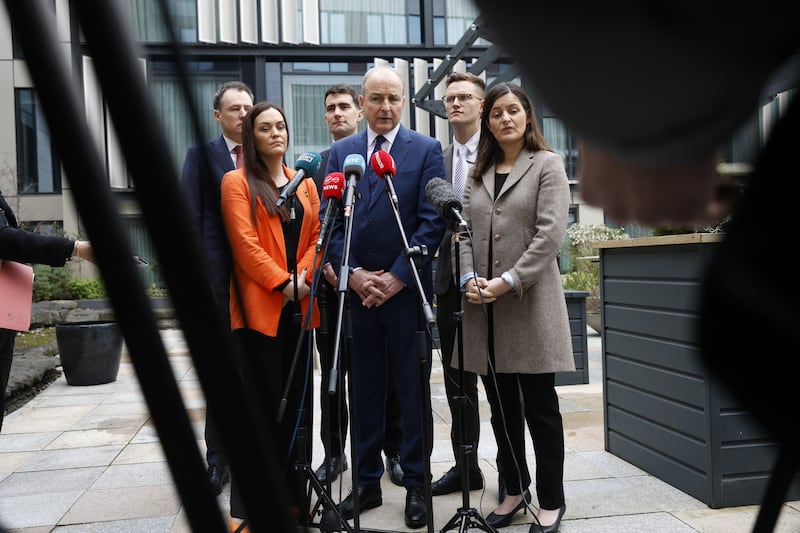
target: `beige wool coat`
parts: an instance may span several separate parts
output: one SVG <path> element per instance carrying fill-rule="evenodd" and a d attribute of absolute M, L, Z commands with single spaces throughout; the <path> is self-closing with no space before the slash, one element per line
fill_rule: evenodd
<path fill-rule="evenodd" d="M 459 240 L 460 275 L 473 272 L 490 279 L 508 271 L 514 282 L 517 292 L 508 292 L 493 302 L 496 372 L 533 374 L 575 370 L 568 316 L 557 260 L 565 236 L 570 202 L 569 186 L 562 158 L 557 154 L 544 150 L 534 152 L 522 150 L 498 195 L 494 197 L 495 181 L 495 167 L 491 165 L 480 181 L 469 177 L 463 201 L 463 214 L 471 229 L 471 237 Z M 469 303 L 462 298 L 463 320 L 464 366 L 467 371 L 487 375 L 488 355 L 485 315 L 481 305 Z M 492 245 L 491 276 L 488 262 L 490 241 Z M 454 367 L 459 363 L 454 356 Z"/>

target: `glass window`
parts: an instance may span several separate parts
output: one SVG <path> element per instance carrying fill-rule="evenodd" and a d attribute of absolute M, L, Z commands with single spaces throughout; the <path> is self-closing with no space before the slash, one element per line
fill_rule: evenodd
<path fill-rule="evenodd" d="M 332 142 L 332 138 L 324 118 L 325 111 L 324 94 L 331 85 L 338 83 L 350 83 L 359 94 L 362 74 L 345 76 L 340 75 L 301 75 L 285 74 L 283 86 L 284 108 L 289 122 L 290 134 L 289 150 L 286 155 L 287 164 L 291 166 L 298 156 L 304 152 L 320 152 L 328 148 Z M 359 131 L 365 128 L 366 121 L 362 120 L 359 124 Z"/>
<path fill-rule="evenodd" d="M 16 131 L 18 191 L 20 194 L 61 192 L 61 177 L 60 164 L 50 137 L 49 130 L 37 98 L 33 89 L 16 89 Z"/>
<path fill-rule="evenodd" d="M 162 18 L 159 0 L 128 0 L 130 17 L 133 32 L 139 41 L 150 42 L 166 42 L 170 40 L 168 32 Z M 179 40 L 185 42 L 197 42 L 197 9 L 196 0 L 173 0 L 166 3 L 169 7 L 175 29 Z"/>
<path fill-rule="evenodd" d="M 573 135 L 567 130 L 562 121 L 554 117 L 543 117 L 543 135 L 555 152 L 562 156 L 564 163 L 568 179 L 575 179 L 577 172 L 578 151 L 576 141 Z"/>
<path fill-rule="evenodd" d="M 433 2 L 433 41 L 435 45 L 455 45 L 463 36 L 466 31 L 478 16 L 478 11 L 472 2 L 468 0 L 441 0 Z M 485 40 L 479 39 L 475 44 L 488 45 Z"/>
<path fill-rule="evenodd" d="M 190 145 L 221 135 L 221 131 L 213 115 L 213 97 L 220 84 L 230 80 L 241 79 L 237 63 L 233 72 L 234 66 L 224 63 L 195 62 L 188 65 L 190 71 L 191 81 L 190 85 L 193 101 L 196 105 L 203 138 L 197 139 L 189 113 L 189 107 L 184 98 L 179 78 L 173 71 L 172 66 L 166 63 L 151 64 L 152 70 L 148 83 L 175 161 L 176 169 L 180 173 L 187 150 Z"/>
<path fill-rule="evenodd" d="M 159 264 L 155 253 L 155 249 L 150 239 L 146 223 L 142 217 L 130 217 L 123 219 L 130 240 L 132 253 L 148 263 L 147 267 L 138 269 L 145 287 L 165 288 L 165 284 L 160 277 L 159 272 Z"/>
<path fill-rule="evenodd" d="M 380 0 L 371 2 L 355 0 L 320 0 L 320 30 L 321 44 L 342 44 L 363 45 L 367 44 L 384 45 L 402 45 L 409 44 L 407 25 L 407 10 L 404 3 L 393 0 Z"/>

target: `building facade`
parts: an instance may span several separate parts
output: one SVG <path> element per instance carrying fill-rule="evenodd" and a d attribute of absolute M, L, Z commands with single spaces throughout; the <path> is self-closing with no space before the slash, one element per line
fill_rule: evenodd
<path fill-rule="evenodd" d="M 519 79 L 513 63 L 480 34 L 478 13 L 470 0 L 182 0 L 168 1 L 170 27 L 165 21 L 158 0 L 116 0 L 130 22 L 130 32 L 139 46 L 142 68 L 173 156 L 174 167 L 164 173 L 178 179 L 188 145 L 220 134 L 211 111 L 213 94 L 221 82 L 239 79 L 253 87 L 257 100 L 269 100 L 282 106 L 288 115 L 291 138 L 287 161 L 290 165 L 303 152 L 324 150 L 332 141 L 324 121 L 323 94 L 332 83 L 347 82 L 358 88 L 365 70 L 376 64 L 393 65 L 405 79 L 408 92 L 403 124 L 449 144 L 450 133 L 447 121 L 432 103 L 445 94 L 442 72 L 467 69 L 484 76 L 488 84 L 498 80 Z M 15 26 L 4 8 L 0 12 L 0 105 L 9 119 L 0 126 L 0 188 L 27 227 L 46 233 L 60 231 L 72 236 L 83 235 L 80 219 L 71 199 L 68 176 L 63 173 L 22 54 L 14 39 Z M 93 68 L 69 0 L 48 0 L 61 48 L 83 96 L 87 121 L 104 158 L 110 186 L 125 219 L 135 254 L 156 263 L 134 200 L 133 189 Z M 540 101 L 536 103 L 545 137 L 563 157 L 574 189 L 578 154 L 574 138 Z M 776 106 L 767 106 L 732 146 L 731 160 L 747 161 L 753 158 Z M 184 99 L 171 35 L 176 35 L 191 82 L 193 101 Z M 575 194 L 572 221 L 603 223 L 602 212 L 581 205 Z M 198 116 L 204 136 L 197 138 L 190 114 Z"/>

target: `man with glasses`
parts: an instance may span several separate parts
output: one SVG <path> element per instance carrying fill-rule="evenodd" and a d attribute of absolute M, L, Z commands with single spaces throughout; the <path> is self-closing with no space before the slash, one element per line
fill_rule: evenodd
<path fill-rule="evenodd" d="M 463 380 L 465 404 L 459 405 L 457 398 L 461 393 L 459 386 L 459 371 L 451 366 L 458 324 L 454 316 L 461 295 L 453 278 L 451 250 L 452 228 L 448 227 L 438 249 L 434 286 L 436 297 L 436 315 L 445 385 L 452 420 L 451 439 L 456 464 L 430 486 L 434 496 L 452 493 L 461 490 L 461 461 L 468 460 L 469 482 L 470 490 L 482 489 L 484 485 L 477 458 L 480 423 L 477 398 L 477 374 L 465 371 Z M 444 100 L 447 117 L 453 131 L 453 141 L 443 152 L 447 179 L 452 183 L 455 194 L 460 200 L 465 189 L 469 171 L 475 159 L 480 133 L 480 120 L 485 84 L 483 79 L 471 73 L 452 72 L 446 79 L 446 94 Z M 472 453 L 463 456 L 462 447 L 465 443 L 472 446 Z M 462 421 L 466 442 L 461 441 Z"/>

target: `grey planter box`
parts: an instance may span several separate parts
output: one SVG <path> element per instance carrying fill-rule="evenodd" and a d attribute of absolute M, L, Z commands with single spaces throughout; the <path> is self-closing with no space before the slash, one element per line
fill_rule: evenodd
<path fill-rule="evenodd" d="M 703 364 L 697 334 L 700 278 L 721 236 L 712 233 L 599 242 L 600 256 L 605 446 L 607 450 L 714 508 L 758 504 L 762 501 L 770 473 L 777 457 L 777 445 L 766 437 L 751 414 L 734 400 Z M 800 499 L 800 482 L 796 479 L 786 496 L 786 501 Z"/>
<path fill-rule="evenodd" d="M 555 380 L 556 386 L 564 385 L 589 384 L 588 351 L 586 313 L 586 299 L 589 293 L 585 291 L 564 290 L 570 326 L 573 354 L 576 370 L 572 372 L 564 372 L 556 373 Z"/>

